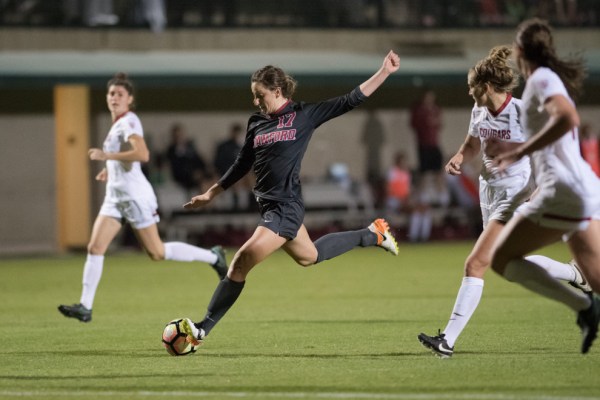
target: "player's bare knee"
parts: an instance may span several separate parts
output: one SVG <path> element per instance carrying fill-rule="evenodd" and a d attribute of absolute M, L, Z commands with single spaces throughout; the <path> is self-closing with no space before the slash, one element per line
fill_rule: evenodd
<path fill-rule="evenodd" d="M 481 258 L 475 257 L 468 257 L 466 261 L 464 266 L 465 270 L 465 276 L 482 278 L 485 272 L 489 265 L 490 260 L 485 260 Z"/>
<path fill-rule="evenodd" d="M 87 250 L 88 254 L 93 255 L 104 255 L 105 251 L 106 250 L 92 243 L 89 243 L 87 247 Z"/>
<path fill-rule="evenodd" d="M 239 250 L 235 255 L 230 266 L 230 271 L 235 275 L 246 275 L 249 270 L 254 266 L 255 262 L 255 258 L 254 254 L 250 251 L 246 250 Z"/>
<path fill-rule="evenodd" d="M 240 263 L 232 263 L 228 271 L 228 272 L 227 276 L 231 279 L 238 281 L 242 281 L 245 280 L 247 275 L 251 268 L 252 267 L 249 268 Z"/>

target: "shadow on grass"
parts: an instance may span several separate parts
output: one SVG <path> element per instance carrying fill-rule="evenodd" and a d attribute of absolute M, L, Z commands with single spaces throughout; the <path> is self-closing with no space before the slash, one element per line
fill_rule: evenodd
<path fill-rule="evenodd" d="M 385 359 L 411 357 L 430 357 L 435 355 L 426 348 L 419 351 L 403 351 L 380 353 L 303 353 L 299 351 L 287 353 L 276 352 L 272 353 L 264 352 L 251 352 L 247 351 L 235 353 L 222 353 L 215 349 L 198 349 L 195 354 L 190 354 L 185 356 L 173 357 L 168 354 L 161 348 L 140 351 L 106 350 L 99 349 L 89 350 L 24 351 L 15 352 L 9 351 L 2 352 L 6 354 L 22 356 L 41 355 L 67 357 L 109 357 L 133 359 L 150 358 L 156 359 L 189 358 L 196 357 L 220 359 L 234 359 L 255 358 L 278 359 L 346 359 L 351 360 L 362 359 Z M 533 356 L 546 353 L 552 349 L 545 347 L 533 347 L 526 351 L 493 351 L 488 354 L 492 357 L 511 357 L 529 354 Z M 463 350 L 455 358 L 475 355 L 481 358 L 482 354 L 478 351 Z M 555 355 L 571 355 L 573 351 L 566 350 L 557 352 L 554 348 Z"/>
<path fill-rule="evenodd" d="M 360 353 L 356 354 L 350 353 L 280 353 L 264 353 L 242 352 L 233 354 L 204 351 L 201 349 L 194 354 L 174 358 L 190 358 L 195 356 L 199 356 L 205 358 L 224 358 L 237 359 L 258 357 L 262 358 L 283 359 L 287 358 L 310 359 L 348 359 L 371 358 L 383 358 L 413 356 L 422 355 L 422 352 L 401 352 L 379 353 Z M 53 351 L 32 351 L 4 352 L 8 354 L 26 356 L 35 355 L 40 356 L 44 355 L 66 357 L 64 356 L 81 357 L 106 357 L 129 358 L 133 359 L 140 358 L 161 358 L 165 359 L 172 358 L 163 349 L 140 351 L 125 353 L 120 350 L 96 350 L 75 350 L 65 351 L 61 350 Z"/>

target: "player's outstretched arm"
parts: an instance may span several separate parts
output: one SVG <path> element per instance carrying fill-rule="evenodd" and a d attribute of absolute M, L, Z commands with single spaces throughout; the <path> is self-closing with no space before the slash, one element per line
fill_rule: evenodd
<path fill-rule="evenodd" d="M 364 82 L 360 85 L 360 89 L 364 95 L 369 96 L 376 91 L 387 78 L 391 74 L 395 72 L 399 69 L 400 65 L 400 57 L 391 49 L 384 59 L 383 63 L 379 70 L 370 78 Z"/>
<path fill-rule="evenodd" d="M 208 204 L 218 195 L 225 190 L 217 183 L 216 183 L 204 193 L 197 196 L 192 197 L 190 201 L 182 206 L 186 209 L 197 209 L 202 207 Z"/>

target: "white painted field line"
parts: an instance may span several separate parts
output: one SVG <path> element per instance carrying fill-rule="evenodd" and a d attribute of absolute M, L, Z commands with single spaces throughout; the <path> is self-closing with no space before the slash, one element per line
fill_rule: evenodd
<path fill-rule="evenodd" d="M 171 397 L 194 397 L 198 398 L 209 397 L 238 398 L 268 398 L 291 399 L 344 399 L 359 400 L 363 399 L 370 400 L 600 400 L 600 397 L 576 396 L 534 395 L 499 393 L 494 394 L 484 393 L 447 394 L 433 393 L 360 393 L 349 392 L 345 393 L 335 392 L 242 392 L 176 391 L 171 392 L 167 391 L 156 392 L 146 391 L 74 391 L 70 392 L 62 391 L 50 391 L 46 392 L 36 391 L 0 391 L 0 398 L 5 396 L 18 397 L 33 397 L 37 398 L 58 397 L 64 398 L 73 397 L 87 397 L 148 398 L 160 396 Z"/>

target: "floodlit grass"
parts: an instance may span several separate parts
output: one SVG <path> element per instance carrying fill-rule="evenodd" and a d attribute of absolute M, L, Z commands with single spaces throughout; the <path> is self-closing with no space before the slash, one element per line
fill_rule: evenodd
<path fill-rule="evenodd" d="M 169 320 L 184 316 L 200 319 L 216 285 L 218 277 L 207 265 L 167 262 L 155 264 L 141 254 L 109 254 L 94 307 L 93 321 L 88 324 L 65 318 L 56 311 L 57 304 L 78 302 L 84 256 L 0 259 L 0 398 L 109 399 L 171 398 L 178 397 L 211 399 L 232 398 L 257 399 L 271 398 L 370 399 L 581 399 L 600 398 L 600 342 L 585 356 L 579 354 L 580 336 L 573 313 L 562 305 L 537 296 L 488 272 L 483 299 L 471 322 L 456 345 L 454 358 L 441 361 L 423 348 L 415 338 L 420 331 L 432 334 L 446 325 L 462 276 L 462 264 L 473 243 L 402 245 L 398 258 L 377 249 L 359 249 L 323 264 L 306 269 L 296 266 L 283 251 L 275 254 L 252 272 L 240 299 L 195 355 L 171 358 L 159 343 L 162 329 Z M 542 253 L 564 260 L 568 258 L 565 246 L 546 248 Z"/>

